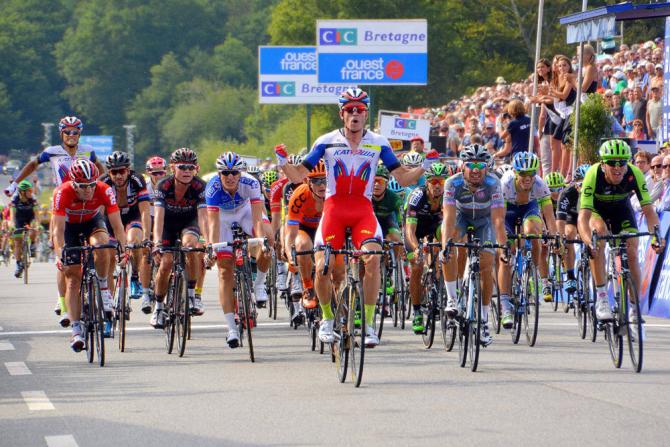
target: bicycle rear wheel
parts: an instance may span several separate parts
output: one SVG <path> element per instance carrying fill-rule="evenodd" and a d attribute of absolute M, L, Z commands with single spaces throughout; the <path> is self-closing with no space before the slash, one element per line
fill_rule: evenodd
<path fill-rule="evenodd" d="M 105 353 L 104 330 L 105 321 L 104 321 L 102 296 L 100 290 L 99 283 L 97 278 L 93 278 L 89 284 L 89 288 L 92 299 L 95 303 L 94 307 L 95 311 L 94 316 L 94 331 L 96 348 L 96 352 L 98 356 L 98 362 L 100 367 L 103 367 L 105 363 Z"/>
<path fill-rule="evenodd" d="M 115 308 L 116 314 L 114 318 L 117 325 L 118 323 L 119 343 L 119 350 L 124 353 L 125 349 L 126 335 L 126 317 L 128 314 L 129 308 L 127 300 L 127 271 L 125 268 L 120 270 L 120 274 L 117 279 L 116 295 L 117 299 Z"/>
<path fill-rule="evenodd" d="M 536 267 L 532 261 L 526 264 L 526 268 L 523 275 L 524 279 L 523 284 L 525 300 L 525 308 L 523 314 L 523 322 L 528 345 L 532 348 L 535 344 L 537 339 L 539 315 L 539 291 L 540 285 L 537 273 Z"/>
<path fill-rule="evenodd" d="M 379 295 L 375 307 L 373 322 L 373 326 L 378 337 L 381 340 L 384 325 L 385 313 L 388 313 L 388 301 L 389 297 L 387 293 L 387 283 L 388 273 L 384 262 L 382 262 L 381 270 L 382 269 L 381 285 Z"/>
<path fill-rule="evenodd" d="M 188 337 L 190 318 L 190 301 L 187 290 L 187 280 L 186 273 L 182 271 L 175 277 L 174 302 L 174 319 L 175 333 L 177 340 L 177 352 L 179 357 L 183 357 L 185 350 Z"/>
<path fill-rule="evenodd" d="M 621 316 L 627 329 L 626 333 L 629 351 L 634 370 L 637 373 L 641 372 L 643 365 L 643 342 L 644 336 L 641 309 L 636 288 L 632 282 L 632 279 L 627 278 L 624 284 L 630 284 L 630 287 L 627 287 L 628 291 L 624 296 L 627 301 L 627 309 L 633 309 L 638 318 L 634 321 L 630 320 L 628 312 L 624 312 Z"/>
<path fill-rule="evenodd" d="M 365 349 L 365 333 L 366 329 L 365 310 L 362 291 L 360 289 L 360 285 L 352 285 L 349 290 L 350 292 L 349 299 L 349 315 L 348 320 L 349 334 L 351 334 L 350 343 L 351 376 L 355 387 L 359 387 L 362 381 L 364 367 Z M 360 321 L 360 325 L 358 328 L 355 322 L 357 314 Z"/>

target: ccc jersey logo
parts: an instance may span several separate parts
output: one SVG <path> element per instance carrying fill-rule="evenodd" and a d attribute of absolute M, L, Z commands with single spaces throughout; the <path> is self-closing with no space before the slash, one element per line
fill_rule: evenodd
<path fill-rule="evenodd" d="M 299 213 L 300 210 L 307 199 L 306 193 L 302 193 L 296 197 L 295 198 L 293 202 L 293 204 L 291 208 L 291 212 L 295 214 Z"/>

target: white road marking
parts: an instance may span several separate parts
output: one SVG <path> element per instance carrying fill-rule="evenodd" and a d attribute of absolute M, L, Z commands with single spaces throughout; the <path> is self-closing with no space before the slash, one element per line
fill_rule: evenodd
<path fill-rule="evenodd" d="M 33 411 L 54 410 L 55 408 L 46 395 L 45 391 L 22 391 L 21 394 L 28 407 L 29 410 Z"/>
<path fill-rule="evenodd" d="M 4 330 L 3 329 L 2 325 L 1 327 L 0 325 L 0 331 Z"/>
<path fill-rule="evenodd" d="M 14 376 L 23 375 L 31 375 L 32 373 L 24 362 L 5 362 L 5 365 L 10 375 Z"/>
<path fill-rule="evenodd" d="M 56 436 L 46 436 L 45 440 L 47 444 L 47 447 L 78 447 L 77 443 L 72 435 L 60 435 Z"/>
<path fill-rule="evenodd" d="M 0 340 L 0 351 L 6 351 L 15 350 L 15 349 L 11 342 L 4 340 Z"/>

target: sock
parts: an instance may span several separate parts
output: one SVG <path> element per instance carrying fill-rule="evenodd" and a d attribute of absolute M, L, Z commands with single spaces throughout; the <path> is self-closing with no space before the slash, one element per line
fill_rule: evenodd
<path fill-rule="evenodd" d="M 576 280 L 575 275 L 574 269 L 570 269 L 572 270 L 567 270 L 567 275 L 568 279 L 572 280 Z"/>
<path fill-rule="evenodd" d="M 80 320 L 75 320 L 77 321 L 72 321 L 72 332 L 81 332 L 81 324 Z M 78 329 L 78 331 L 75 331 L 75 329 Z"/>
<path fill-rule="evenodd" d="M 106 277 L 104 278 L 102 278 L 98 277 L 101 291 L 108 290 L 108 282 Z"/>
<path fill-rule="evenodd" d="M 195 295 L 202 295 L 202 287 L 197 287 L 196 285 L 195 290 Z"/>
<path fill-rule="evenodd" d="M 235 314 L 232 312 L 228 313 L 224 313 L 224 319 L 228 328 L 229 331 L 233 330 L 237 330 L 237 327 L 235 321 Z"/>
<path fill-rule="evenodd" d="M 195 296 L 195 289 L 196 281 L 194 280 L 189 280 L 187 283 L 187 293 L 189 298 L 193 299 Z"/>
<path fill-rule="evenodd" d="M 162 309 L 163 307 L 163 302 L 165 295 L 157 295 L 155 296 L 156 302 L 156 308 L 158 308 Z"/>
<path fill-rule="evenodd" d="M 153 292 L 151 288 L 143 288 L 142 290 L 142 294 L 150 297 Z"/>
<path fill-rule="evenodd" d="M 264 272 L 258 271 L 256 277 L 254 281 L 254 287 L 259 287 L 264 285 L 267 274 L 267 272 Z"/>
<path fill-rule="evenodd" d="M 599 301 L 602 299 L 607 299 L 607 294 L 608 296 L 606 285 L 599 285 L 601 286 L 596 286 L 597 296 L 597 301 Z"/>
<path fill-rule="evenodd" d="M 374 318 L 375 310 L 375 304 L 365 304 L 364 307 L 365 311 L 365 315 L 366 325 L 368 326 L 372 326 Z"/>
<path fill-rule="evenodd" d="M 482 312 L 481 319 L 483 322 L 487 322 L 490 309 L 490 305 L 482 305 Z"/>
<path fill-rule="evenodd" d="M 63 296 L 59 296 L 58 299 L 61 310 L 61 313 L 65 312 L 66 314 L 67 310 L 67 307 L 65 301 L 65 297 Z"/>
<path fill-rule="evenodd" d="M 421 307 L 420 303 L 419 305 L 414 305 L 413 303 L 412 307 L 415 313 L 419 312 L 420 310 L 421 312 Z"/>
<path fill-rule="evenodd" d="M 302 280 L 303 290 L 307 290 L 308 289 L 313 288 L 313 282 L 311 278 L 305 279 L 303 278 Z"/>
<path fill-rule="evenodd" d="M 334 318 L 333 310 L 332 310 L 330 301 L 327 303 L 320 303 L 320 307 L 321 307 L 324 320 L 333 320 Z"/>
<path fill-rule="evenodd" d="M 457 281 L 445 281 L 445 283 L 447 291 L 447 295 L 449 299 L 451 299 L 456 300 L 457 296 Z"/>
<path fill-rule="evenodd" d="M 544 277 L 546 278 L 541 278 L 541 280 L 543 287 L 545 287 L 549 286 L 549 282 L 548 278 Z"/>
<path fill-rule="evenodd" d="M 511 309 L 510 297 L 509 294 L 502 294 L 500 295 L 501 301 L 501 307 L 503 312 L 509 312 Z"/>

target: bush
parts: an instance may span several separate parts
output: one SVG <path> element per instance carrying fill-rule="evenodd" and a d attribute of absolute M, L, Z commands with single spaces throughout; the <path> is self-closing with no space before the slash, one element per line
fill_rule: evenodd
<path fill-rule="evenodd" d="M 610 137 L 612 133 L 611 128 L 611 116 L 609 108 L 602 96 L 598 94 L 590 94 L 585 101 L 581 104 L 580 114 L 578 151 L 580 164 L 585 163 L 593 164 L 599 161 L 598 150 L 602 138 Z M 573 129 L 575 128 L 575 112 L 570 118 Z"/>

